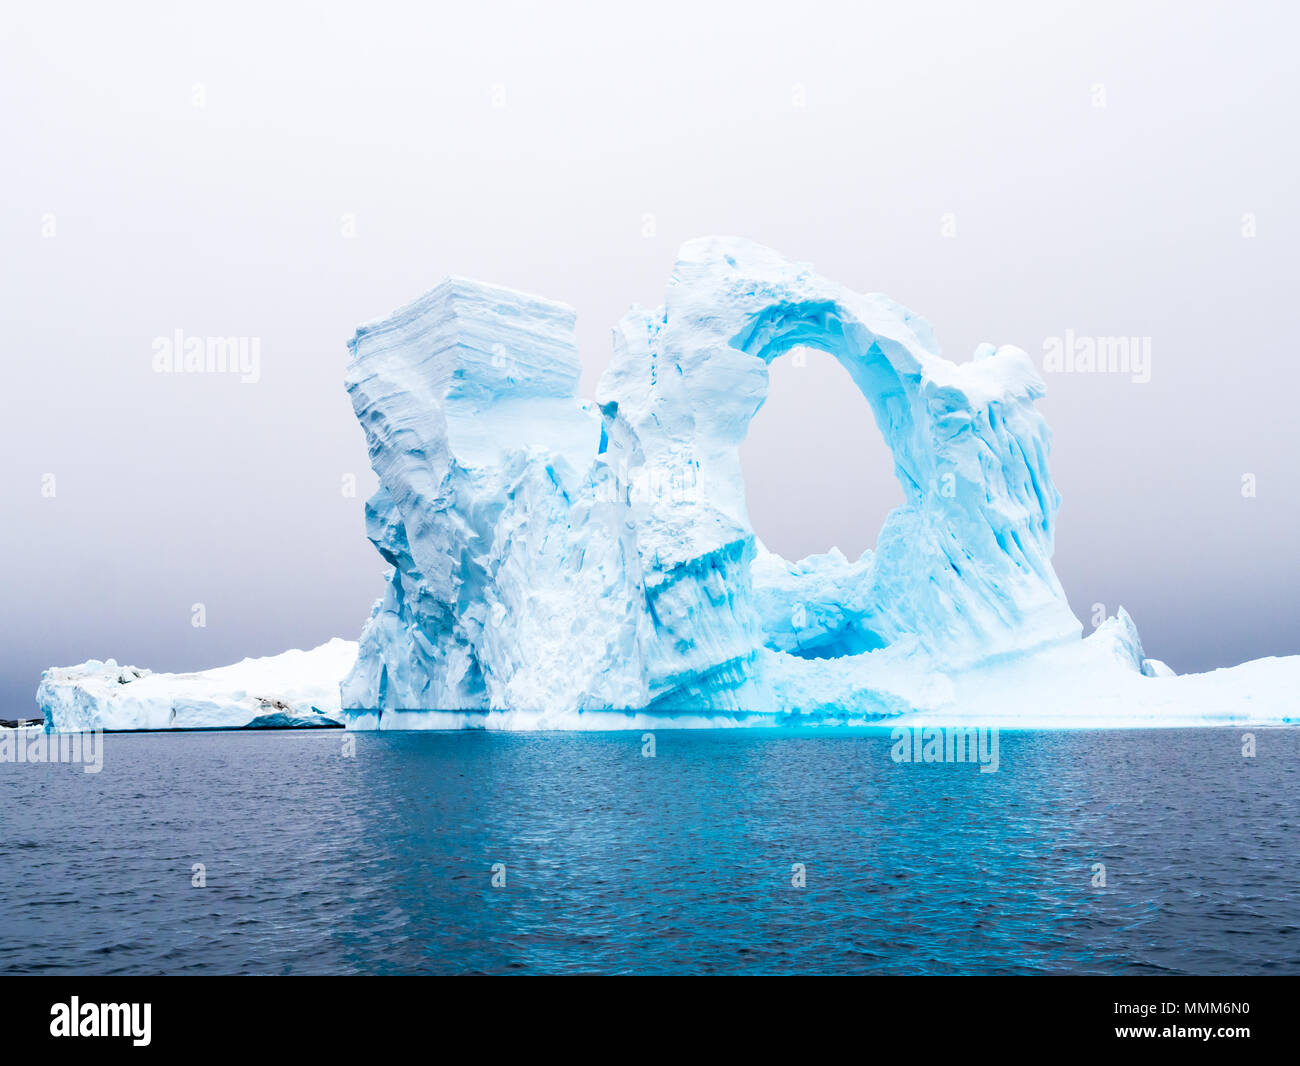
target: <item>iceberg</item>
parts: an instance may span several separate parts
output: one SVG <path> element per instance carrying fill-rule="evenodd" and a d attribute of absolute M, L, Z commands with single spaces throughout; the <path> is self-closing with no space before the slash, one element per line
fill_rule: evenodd
<path fill-rule="evenodd" d="M 344 724 L 353 729 L 622 729 L 792 725 L 968 725 L 1031 728 L 1295 723 L 1300 656 L 1264 659 L 1208 674 L 1181 676 L 1145 653 L 1135 625 L 1123 608 L 1085 637 L 1051 564 L 1059 497 L 1049 472 L 1050 432 L 1036 406 L 1045 386 L 1025 351 L 982 344 L 967 363 L 944 359 L 928 322 L 884 295 L 856 293 L 758 244 L 735 238 L 703 238 L 682 246 L 660 309 L 632 309 L 614 327 L 612 357 L 592 400 L 580 398 L 574 311 L 563 303 L 456 277 L 385 318 L 357 329 L 345 381 L 380 486 L 364 508 L 367 535 L 387 567 L 383 590 L 355 643 L 343 641 L 196 674 L 158 674 L 96 661 L 45 672 L 36 696 L 49 730 L 207 728 Z M 836 550 L 792 562 L 768 550 L 749 523 L 738 448 L 767 395 L 771 363 L 801 346 L 827 351 L 847 370 L 890 451 L 905 502 L 886 518 L 874 548 L 851 560 Z"/>
<path fill-rule="evenodd" d="M 48 732 L 121 731 L 139 730 L 328 727 L 343 725 L 339 702 L 339 682 L 356 660 L 357 643 L 336 638 L 310 651 L 291 650 L 276 656 L 249 658 L 231 666 L 193 673 L 161 673 L 108 661 L 91 660 L 73 667 L 45 669 L 36 696 Z"/>
<path fill-rule="evenodd" d="M 631 309 L 614 328 L 612 359 L 592 401 L 579 398 L 575 312 L 564 304 L 461 278 L 449 279 L 391 316 L 358 328 L 345 381 L 381 487 L 366 505 L 367 534 L 389 568 L 384 589 L 361 633 L 356 663 L 342 684 L 341 706 L 350 728 L 564 729 L 964 720 L 971 714 L 1027 726 L 1203 720 L 1197 694 L 1238 691 L 1239 699 L 1215 705 L 1218 720 L 1288 720 L 1283 700 L 1240 698 L 1298 670 L 1290 658 L 1199 686 L 1143 655 L 1134 625 L 1123 610 L 1085 639 L 1050 562 L 1059 495 L 1049 473 L 1050 432 L 1035 405 L 1045 387 L 1025 351 L 983 344 L 965 364 L 943 358 L 927 321 L 883 295 L 856 293 L 752 241 L 705 237 L 682 246 L 660 309 Z M 790 562 L 765 549 L 748 518 L 738 449 L 766 396 L 771 362 L 805 345 L 827 351 L 847 369 L 890 450 L 905 502 L 885 520 L 874 549 L 851 561 L 838 551 Z"/>

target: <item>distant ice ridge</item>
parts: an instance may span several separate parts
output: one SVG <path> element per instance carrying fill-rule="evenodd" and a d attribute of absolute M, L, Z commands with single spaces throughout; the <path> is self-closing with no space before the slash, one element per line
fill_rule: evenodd
<path fill-rule="evenodd" d="M 629 312 L 615 327 L 613 357 L 592 402 L 577 398 L 579 367 L 571 308 L 536 297 L 455 277 L 355 336 L 346 382 L 381 486 L 366 507 L 368 535 L 389 566 L 385 591 L 362 631 L 356 664 L 342 685 L 342 708 L 352 728 L 580 728 L 958 719 L 971 708 L 1025 725 L 1119 724 L 1169 713 L 1199 718 L 1198 693 L 1213 692 L 1214 714 L 1280 720 L 1292 712 L 1271 698 L 1250 700 L 1245 689 L 1267 690 L 1300 660 L 1246 667 L 1217 682 L 1169 678 L 1167 667 L 1143 657 L 1136 630 L 1123 611 L 1084 641 L 1050 562 L 1059 497 L 1048 471 L 1050 433 L 1034 405 L 1045 386 L 1023 350 L 983 344 L 966 364 L 943 359 L 928 323 L 883 295 L 860 295 L 749 241 L 707 237 L 682 247 L 661 309 Z M 827 350 L 848 370 L 889 447 L 906 502 L 887 517 L 874 551 L 850 561 L 837 551 L 791 563 L 767 551 L 754 534 L 746 508 L 738 449 L 767 394 L 770 363 L 800 345 Z"/>
<path fill-rule="evenodd" d="M 336 638 L 310 651 L 292 650 L 279 655 L 242 661 L 226 667 L 188 674 L 154 673 L 146 669 L 93 660 L 75 666 L 45 670 L 37 694 L 37 703 L 44 716 L 47 731 L 136 730 L 330 726 L 340 724 L 339 681 L 355 662 L 357 643 Z"/>

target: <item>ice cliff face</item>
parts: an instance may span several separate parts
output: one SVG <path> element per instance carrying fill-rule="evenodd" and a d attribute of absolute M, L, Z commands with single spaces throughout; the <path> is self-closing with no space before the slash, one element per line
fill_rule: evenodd
<path fill-rule="evenodd" d="M 1049 432 L 1033 405 L 1044 386 L 1023 351 L 984 345 L 963 365 L 941 358 L 928 323 L 884 296 L 857 294 L 746 240 L 710 238 L 683 246 L 661 310 L 629 312 L 615 328 L 613 357 L 592 403 L 578 399 L 574 313 L 562 304 L 455 278 L 354 337 L 347 384 L 381 487 L 367 505 L 367 534 L 390 567 L 386 589 L 362 632 L 357 664 L 342 686 L 342 705 L 357 727 L 483 724 L 538 727 L 580 725 L 595 712 L 690 715 L 716 722 L 795 715 L 870 720 L 951 700 L 948 674 L 1080 636 L 1050 563 L 1057 495 L 1048 471 Z M 849 371 L 890 448 L 905 500 L 881 528 L 876 549 L 853 562 L 836 552 L 791 563 L 770 553 L 756 540 L 746 509 L 738 449 L 767 392 L 769 364 L 800 345 L 826 350 Z"/>

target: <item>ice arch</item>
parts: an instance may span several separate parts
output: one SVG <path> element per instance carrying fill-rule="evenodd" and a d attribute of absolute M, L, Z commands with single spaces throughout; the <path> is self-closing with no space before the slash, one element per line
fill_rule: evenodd
<path fill-rule="evenodd" d="M 820 644 L 880 647 L 904 640 L 958 663 L 1078 632 L 1049 562 L 1057 495 L 1047 468 L 1049 432 L 1032 404 L 1044 388 L 1028 357 L 1018 349 L 983 346 L 971 362 L 957 365 L 941 357 L 929 323 L 883 295 L 857 294 L 748 241 L 711 238 L 686 243 L 678 257 L 662 312 L 629 314 L 616 331 L 615 358 L 599 392 L 608 437 L 631 465 L 661 466 L 664 479 L 683 464 L 694 464 L 699 507 L 659 506 L 644 533 L 653 540 L 687 544 L 697 560 L 744 540 L 752 546 L 735 569 L 747 570 L 759 638 L 770 650 L 815 655 Z M 876 553 L 862 565 L 832 555 L 795 571 L 753 552 L 737 449 L 766 393 L 770 361 L 797 345 L 821 348 L 842 362 L 864 395 L 890 450 L 905 500 L 882 528 Z"/>
<path fill-rule="evenodd" d="M 766 647 L 806 659 L 841 658 L 878 650 L 917 632 L 905 614 L 889 601 L 892 591 L 880 587 L 873 553 L 851 560 L 835 549 L 824 555 L 794 562 L 756 546 L 756 557 L 751 569 L 754 596 Z M 761 360 L 768 371 L 754 413 L 765 403 L 772 362 L 795 348 L 814 348 L 830 354 L 845 369 L 870 408 L 894 460 L 894 472 L 904 492 L 905 506 L 921 508 L 925 450 L 918 446 L 908 390 L 868 324 L 834 297 L 800 301 L 782 297 L 751 316 L 731 342 L 731 346 Z M 892 349 L 904 357 L 906 348 Z M 900 359 L 913 372 L 912 364 Z"/>
<path fill-rule="evenodd" d="M 845 369 L 869 405 L 875 420 L 895 458 L 895 472 L 910 502 L 916 502 L 917 477 L 908 460 L 911 451 L 900 446 L 913 429 L 907 397 L 898 373 L 876 343 L 874 334 L 852 323 L 846 328 L 843 309 L 831 301 L 790 305 L 773 305 L 754 315 L 731 343 L 736 349 L 761 359 L 768 368 L 779 357 L 797 348 L 814 348 L 833 356 Z M 764 386 L 759 397 L 760 406 L 768 391 Z"/>
<path fill-rule="evenodd" d="M 887 517 L 872 531 L 868 550 L 845 557 L 838 544 L 822 555 L 788 557 L 757 537 L 751 571 L 753 593 L 765 647 L 805 659 L 844 658 L 882 649 L 910 631 L 890 619 L 878 595 L 864 595 L 871 587 L 875 571 L 872 559 Z M 793 352 L 815 350 L 829 355 L 848 375 L 857 391 L 857 398 L 894 458 L 892 473 L 903 489 L 905 506 L 919 504 L 918 479 L 909 440 L 914 428 L 903 384 L 869 332 L 846 322 L 844 309 L 831 302 L 774 305 L 754 315 L 730 345 L 763 361 L 765 373 L 755 410 L 745 425 L 745 438 L 757 413 L 767 404 L 773 364 Z M 851 481 L 841 485 L 841 491 L 865 491 Z M 746 521 L 753 508 L 746 506 Z"/>

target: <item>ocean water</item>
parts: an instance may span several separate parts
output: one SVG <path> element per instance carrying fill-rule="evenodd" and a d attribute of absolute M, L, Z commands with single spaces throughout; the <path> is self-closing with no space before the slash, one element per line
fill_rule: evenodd
<path fill-rule="evenodd" d="M 1242 756 L 1242 730 L 1001 733 L 995 774 L 967 763 L 897 764 L 888 731 L 657 731 L 654 758 L 644 757 L 642 732 L 591 734 L 252 732 L 109 735 L 98 775 L 74 765 L 0 763 L 0 972 L 113 974 L 544 973 L 1239 974 L 1300 972 L 1300 731 L 1256 729 L 1257 756 Z"/>

